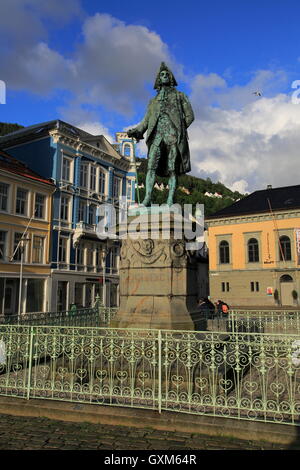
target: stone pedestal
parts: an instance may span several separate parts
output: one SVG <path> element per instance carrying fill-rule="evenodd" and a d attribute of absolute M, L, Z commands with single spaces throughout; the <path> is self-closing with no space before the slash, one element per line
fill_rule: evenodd
<path fill-rule="evenodd" d="M 129 237 L 123 241 L 120 256 L 120 306 L 119 311 L 111 324 L 112 327 L 123 328 L 140 328 L 190 330 L 194 330 L 194 325 L 191 314 L 197 309 L 197 271 L 196 262 L 187 251 L 185 241 L 174 237 L 174 229 L 177 221 L 171 220 L 171 236 L 167 238 L 165 233 L 160 224 L 156 225 L 158 230 L 151 233 L 159 234 L 159 238 L 146 238 L 143 228 L 143 223 L 141 223 L 141 233 L 144 237 L 133 239 Z"/>

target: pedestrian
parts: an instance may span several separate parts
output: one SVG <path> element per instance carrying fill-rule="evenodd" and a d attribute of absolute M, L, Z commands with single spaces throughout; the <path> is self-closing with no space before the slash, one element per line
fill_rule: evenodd
<path fill-rule="evenodd" d="M 228 304 L 223 301 L 219 299 L 218 301 L 217 299 L 216 305 L 217 313 L 218 317 L 225 317 L 227 316 L 229 311 L 229 307 Z"/>
<path fill-rule="evenodd" d="M 204 314 L 206 318 L 214 318 L 215 312 L 215 308 L 213 304 L 207 297 L 203 297 L 198 300 L 198 308 L 200 311 L 200 312 Z"/>

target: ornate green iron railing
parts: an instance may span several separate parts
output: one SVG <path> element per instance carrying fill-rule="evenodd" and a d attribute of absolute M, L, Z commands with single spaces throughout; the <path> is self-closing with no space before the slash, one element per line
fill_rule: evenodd
<path fill-rule="evenodd" d="M 112 308 L 104 307 L 100 305 L 91 308 L 73 309 L 57 312 L 41 312 L 27 313 L 19 315 L 4 315 L 0 316 L 0 324 L 34 325 L 34 326 L 43 325 L 64 326 L 101 327 L 109 324 L 111 320 L 117 312 L 117 308 Z"/>
<path fill-rule="evenodd" d="M 300 334 L 300 312 L 295 310 L 289 311 L 243 310 L 230 309 L 230 311 L 226 314 L 222 314 L 218 313 L 214 314 L 204 314 L 200 312 L 193 316 L 201 323 L 201 329 L 206 329 L 210 331 L 250 332 L 257 333 L 261 333 Z"/>
<path fill-rule="evenodd" d="M 204 332 L 121 329 L 55 326 L 0 325 L 0 395 L 28 398 L 34 398 L 152 409 L 268 422 L 300 425 L 300 335 L 292 334 L 286 335 L 249 332 Z"/>

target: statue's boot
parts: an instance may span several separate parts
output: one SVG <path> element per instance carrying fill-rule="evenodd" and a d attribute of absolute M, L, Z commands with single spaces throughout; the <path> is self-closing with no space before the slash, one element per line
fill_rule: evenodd
<path fill-rule="evenodd" d="M 168 206 L 172 206 L 173 205 L 174 193 L 175 193 L 177 180 L 176 175 L 175 173 L 171 173 L 168 182 L 169 191 L 168 195 L 167 204 Z"/>
<path fill-rule="evenodd" d="M 146 192 L 145 197 L 142 203 L 145 206 L 150 206 L 151 202 L 151 197 L 154 184 L 155 180 L 155 170 L 148 170 L 146 177 Z"/>

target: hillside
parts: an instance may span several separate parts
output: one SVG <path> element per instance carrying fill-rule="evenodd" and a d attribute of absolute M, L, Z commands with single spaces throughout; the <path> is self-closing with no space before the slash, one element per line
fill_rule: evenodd
<path fill-rule="evenodd" d="M 210 178 L 204 179 L 189 175 L 183 175 L 178 178 L 178 185 L 175 194 L 174 202 L 182 205 L 185 204 L 192 204 L 201 203 L 205 205 L 205 215 L 209 215 L 229 205 L 246 196 L 236 191 L 233 192 L 220 182 L 213 183 Z M 166 203 L 168 193 L 167 184 L 168 178 L 157 177 L 157 183 L 154 188 L 153 193 L 153 203 L 158 204 Z M 140 164 L 138 168 L 138 180 L 140 197 L 140 201 L 143 200 L 145 192 L 145 183 L 147 167 L 147 160 L 143 158 L 137 158 L 137 163 Z"/>

